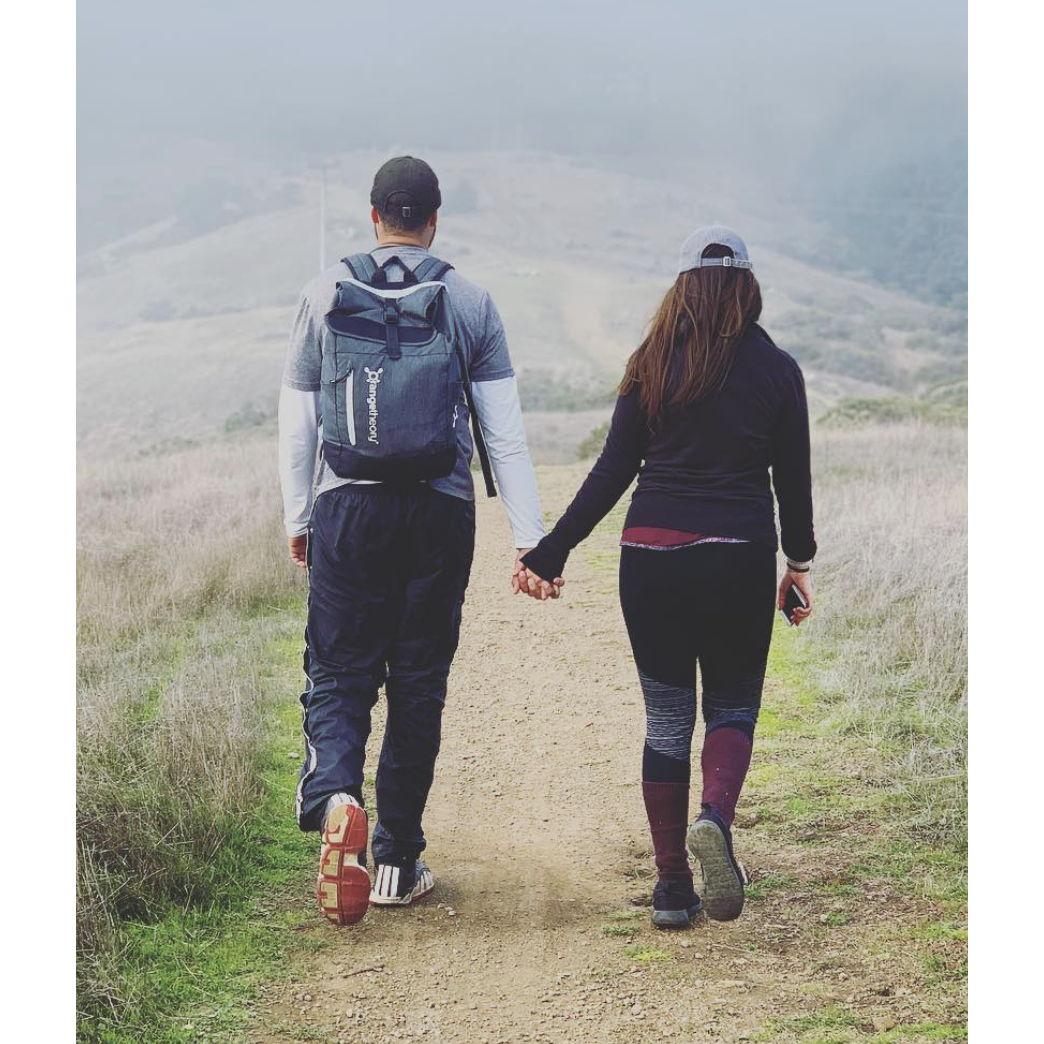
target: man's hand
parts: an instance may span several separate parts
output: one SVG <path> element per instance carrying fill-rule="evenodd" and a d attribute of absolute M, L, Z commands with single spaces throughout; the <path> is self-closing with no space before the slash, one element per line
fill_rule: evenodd
<path fill-rule="evenodd" d="M 513 566 L 511 578 L 511 587 L 513 592 L 518 594 L 525 582 L 526 570 L 521 561 L 521 557 L 530 549 L 517 549 L 516 557 Z"/>
<path fill-rule="evenodd" d="M 796 572 L 788 569 L 784 574 L 778 589 L 777 606 L 779 610 L 783 609 L 787 593 L 792 583 L 800 591 L 807 604 L 807 608 L 795 607 L 793 614 L 793 624 L 798 627 L 812 612 L 813 604 L 811 574 L 807 571 L 803 572 Z"/>
<path fill-rule="evenodd" d="M 307 534 L 296 536 L 288 537 L 288 545 L 291 561 L 300 568 L 307 568 Z"/>
<path fill-rule="evenodd" d="M 566 581 L 560 577 L 555 579 L 553 583 L 544 580 L 525 567 L 521 561 L 521 557 L 531 549 L 523 548 L 518 550 L 511 578 L 511 586 L 514 593 L 523 593 L 538 600 L 556 599 L 560 597 L 561 589 Z"/>

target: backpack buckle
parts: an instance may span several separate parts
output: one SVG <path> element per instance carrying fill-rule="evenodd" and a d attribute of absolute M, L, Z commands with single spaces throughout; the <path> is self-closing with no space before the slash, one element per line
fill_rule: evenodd
<path fill-rule="evenodd" d="M 401 351 L 398 332 L 399 316 L 397 304 L 393 301 L 385 300 L 384 305 L 384 316 L 386 347 L 389 358 L 398 360 L 401 356 Z"/>

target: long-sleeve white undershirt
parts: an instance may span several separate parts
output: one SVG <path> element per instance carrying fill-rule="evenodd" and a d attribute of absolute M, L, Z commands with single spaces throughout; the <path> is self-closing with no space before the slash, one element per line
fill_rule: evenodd
<path fill-rule="evenodd" d="M 320 393 L 293 389 L 284 384 L 280 391 L 278 410 L 278 467 L 284 507 L 284 524 L 288 536 L 298 536 L 307 533 L 313 502 L 319 431 Z"/>
<path fill-rule="evenodd" d="M 526 439 L 516 378 L 512 376 L 504 379 L 471 383 L 472 393 L 479 421 L 500 495 L 512 529 L 517 549 L 535 546 L 545 533 L 538 489 Z"/>

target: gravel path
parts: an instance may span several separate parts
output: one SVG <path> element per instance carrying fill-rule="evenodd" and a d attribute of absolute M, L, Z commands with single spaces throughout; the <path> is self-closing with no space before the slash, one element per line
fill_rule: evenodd
<path fill-rule="evenodd" d="M 741 816 L 736 849 L 756 880 L 786 879 L 790 885 L 751 902 L 740 921 L 724 925 L 701 920 L 688 931 L 664 934 L 647 923 L 653 874 L 638 778 L 643 725 L 640 696 L 615 595 L 614 534 L 599 531 L 570 564 L 566 594 L 558 603 L 540 604 L 509 594 L 510 539 L 498 504 L 483 503 L 479 513 L 479 544 L 445 719 L 443 746 L 426 820 L 427 858 L 438 879 L 434 895 L 408 910 L 373 909 L 359 925 L 341 930 L 321 922 L 302 886 L 300 928 L 316 939 L 317 949 L 293 970 L 293 981 L 268 986 L 249 1039 L 261 1042 L 312 1040 L 375 1043 L 400 1040 L 483 1042 L 778 1040 L 920 1039 L 895 1030 L 926 1015 L 901 959 L 876 950 L 870 941 L 886 938 L 891 920 L 915 920 L 924 914 L 886 891 L 868 890 L 845 900 L 845 930 L 825 931 L 823 921 L 838 906 L 806 882 L 828 879 L 844 856 L 832 849 L 779 843 L 779 834 L 760 830 L 749 806 Z M 545 507 L 563 506 L 582 472 L 574 467 L 545 471 Z M 803 1037 L 799 1018 L 836 1007 L 844 1013 L 833 1034 Z M 779 683 L 769 678 L 765 705 L 784 695 Z M 369 766 L 371 770 L 381 731 L 375 727 Z"/>

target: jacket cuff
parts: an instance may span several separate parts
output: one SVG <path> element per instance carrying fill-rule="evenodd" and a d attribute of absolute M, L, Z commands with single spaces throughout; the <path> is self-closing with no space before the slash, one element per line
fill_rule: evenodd
<path fill-rule="evenodd" d="M 788 544 L 784 541 L 782 547 L 783 553 L 787 561 L 799 567 L 806 567 L 811 566 L 818 549 L 814 538 L 800 544 Z"/>
<path fill-rule="evenodd" d="M 568 556 L 568 551 L 559 548 L 545 536 L 538 545 L 522 557 L 521 561 L 524 566 L 542 579 L 551 582 L 562 575 Z"/>

